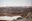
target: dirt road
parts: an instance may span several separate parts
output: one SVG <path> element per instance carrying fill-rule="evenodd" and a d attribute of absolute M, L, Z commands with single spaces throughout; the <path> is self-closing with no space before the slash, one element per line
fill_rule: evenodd
<path fill-rule="evenodd" d="M 16 20 L 19 21 L 29 21 L 29 19 L 19 19 L 21 20 Z"/>

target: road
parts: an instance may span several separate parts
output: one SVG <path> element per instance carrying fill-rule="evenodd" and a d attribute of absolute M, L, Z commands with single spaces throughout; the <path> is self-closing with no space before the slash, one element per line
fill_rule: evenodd
<path fill-rule="evenodd" d="M 18 19 L 20 20 L 16 20 L 19 21 L 29 21 L 29 19 Z"/>
<path fill-rule="evenodd" d="M 31 19 L 32 15 L 31 13 L 30 15 L 26 16 L 29 18 L 25 18 L 17 20 L 18 21 L 29 21 Z"/>

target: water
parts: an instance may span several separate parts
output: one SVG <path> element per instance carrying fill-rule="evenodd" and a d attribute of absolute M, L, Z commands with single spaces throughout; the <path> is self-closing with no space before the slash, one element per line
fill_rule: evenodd
<path fill-rule="evenodd" d="M 11 20 L 15 19 L 15 21 L 18 17 L 22 17 L 20 16 L 11 16 L 13 17 L 7 16 L 0 16 L 0 20 Z"/>

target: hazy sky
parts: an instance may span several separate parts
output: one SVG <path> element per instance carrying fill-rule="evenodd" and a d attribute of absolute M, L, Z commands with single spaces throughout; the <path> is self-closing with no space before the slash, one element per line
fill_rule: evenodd
<path fill-rule="evenodd" d="M 7 6 L 5 5 L 11 6 L 9 5 L 14 6 L 31 6 L 32 4 L 32 0 L 0 0 L 0 6 Z"/>

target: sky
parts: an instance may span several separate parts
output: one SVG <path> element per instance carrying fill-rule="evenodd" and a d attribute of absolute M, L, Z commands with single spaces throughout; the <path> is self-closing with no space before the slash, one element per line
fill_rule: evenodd
<path fill-rule="evenodd" d="M 0 6 L 32 6 L 32 0 L 0 0 Z"/>

